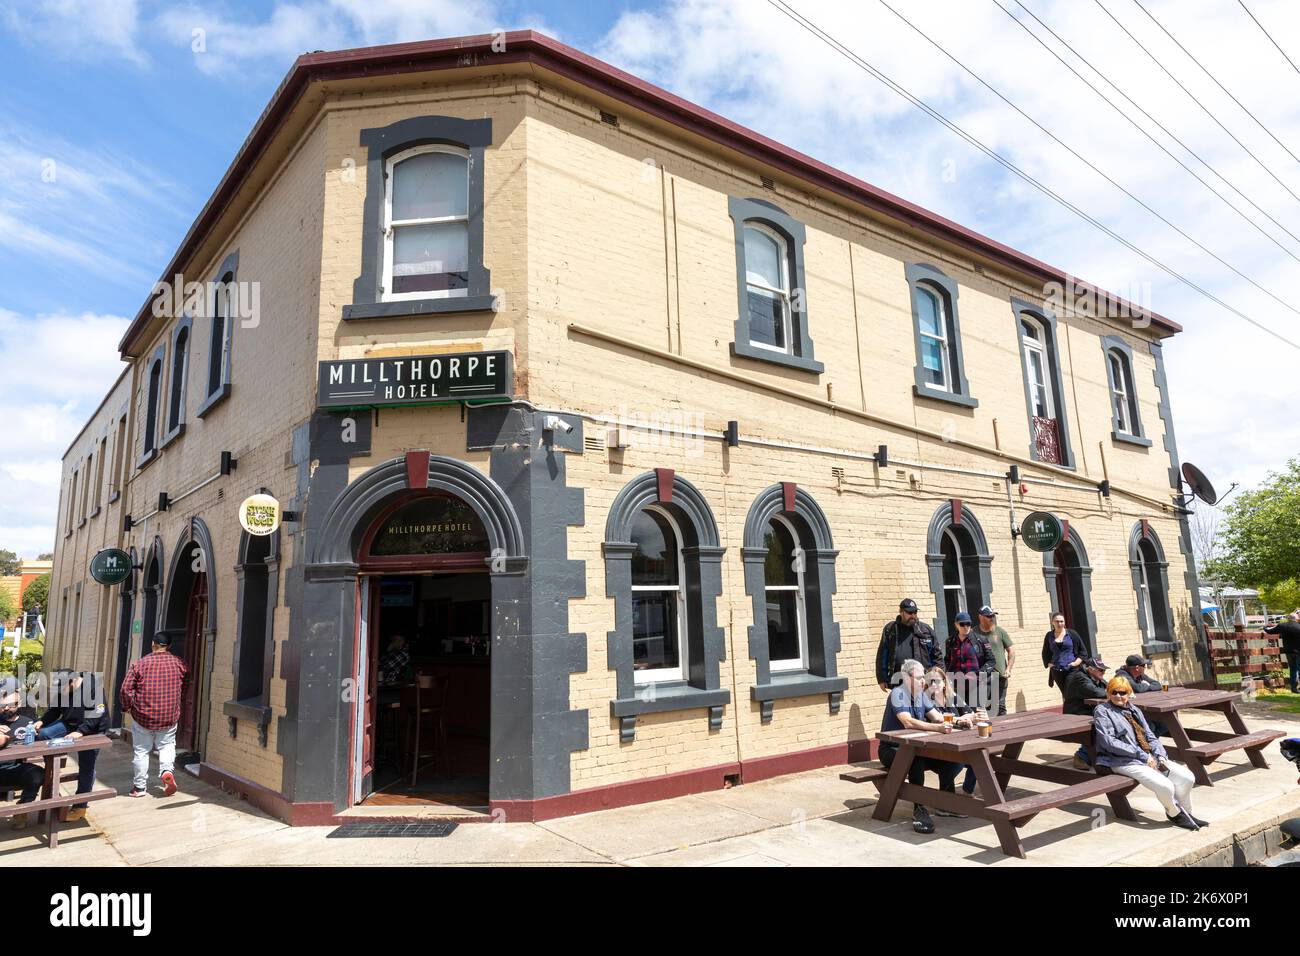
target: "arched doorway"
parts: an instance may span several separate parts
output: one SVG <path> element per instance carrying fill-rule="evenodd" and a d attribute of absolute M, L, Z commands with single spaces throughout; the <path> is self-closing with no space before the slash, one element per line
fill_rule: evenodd
<path fill-rule="evenodd" d="M 1087 657 L 1095 655 L 1097 645 L 1095 618 L 1091 605 L 1090 590 L 1091 568 L 1082 542 L 1074 529 L 1067 526 L 1066 533 L 1057 549 L 1044 553 L 1044 573 L 1054 614 L 1059 612 L 1064 615 L 1067 627 L 1079 634 L 1088 649 Z"/>
<path fill-rule="evenodd" d="M 211 541 L 205 524 L 195 517 L 177 542 L 167 582 L 163 607 L 163 629 L 171 638 L 171 653 L 185 661 L 188 677 L 184 686 L 177 735 L 178 763 L 187 767 L 197 763 L 202 757 L 208 723 L 208 700 L 216 624 L 216 605 L 211 568 L 213 559 Z"/>
<path fill-rule="evenodd" d="M 941 648 L 955 632 L 954 619 L 960 611 L 975 616 L 981 606 L 992 601 L 991 556 L 988 548 L 987 539 L 975 514 L 958 500 L 943 503 L 932 515 L 928 530 L 926 559 L 931 589 L 935 602 L 934 631 Z"/>
<path fill-rule="evenodd" d="M 425 489 L 398 494 L 377 513 L 362 538 L 358 554 L 361 606 L 359 686 L 365 689 L 357 746 L 359 758 L 357 802 L 370 806 L 438 805 L 486 811 L 488 802 L 491 743 L 491 687 L 492 585 L 488 562 L 491 548 L 487 527 L 471 505 L 450 491 Z"/>

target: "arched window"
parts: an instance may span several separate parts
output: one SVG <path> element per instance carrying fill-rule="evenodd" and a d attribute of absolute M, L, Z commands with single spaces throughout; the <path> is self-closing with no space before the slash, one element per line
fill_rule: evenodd
<path fill-rule="evenodd" d="M 748 308 L 750 345 L 782 352 L 790 352 L 791 295 L 789 245 L 785 238 L 764 224 L 751 221 L 744 226 L 745 274 Z"/>
<path fill-rule="evenodd" d="M 671 516 L 662 509 L 651 507 L 643 510 L 634 521 L 632 528 L 632 560 L 633 663 L 637 683 L 663 680 L 681 680 L 684 674 L 686 625 L 684 579 L 679 531 Z"/>
<path fill-rule="evenodd" d="M 1113 350 L 1108 353 L 1108 361 L 1110 366 L 1112 402 L 1116 426 L 1120 431 L 1131 434 L 1133 418 L 1129 405 L 1132 395 L 1131 377 L 1122 354 Z"/>
<path fill-rule="evenodd" d="M 972 397 L 964 371 L 959 323 L 957 313 L 958 285 L 954 280 L 935 267 L 920 263 L 905 263 L 904 272 L 910 289 L 916 351 L 915 385 L 914 392 L 917 396 L 971 408 L 978 407 L 978 401 Z"/>
<path fill-rule="evenodd" d="M 163 347 L 159 347 L 150 365 L 147 381 L 147 386 L 143 440 L 143 454 L 141 463 L 153 457 L 158 448 L 158 431 L 161 396 L 164 351 Z"/>
<path fill-rule="evenodd" d="M 983 530 L 975 515 L 956 498 L 940 506 L 931 517 L 927 538 L 927 552 L 925 556 L 935 607 L 934 633 L 942 646 L 950 634 L 955 634 L 954 618 L 962 610 L 974 616 L 979 607 L 992 601 L 991 557 Z"/>
<path fill-rule="evenodd" d="M 1084 544 L 1076 529 L 1067 522 L 1063 539 L 1056 549 L 1043 553 L 1043 571 L 1052 613 L 1064 614 L 1067 626 L 1079 633 L 1089 652 L 1083 656 L 1092 656 L 1098 647 L 1096 618 L 1091 602 L 1091 568 Z"/>
<path fill-rule="evenodd" d="M 1151 654 L 1165 649 L 1161 646 L 1173 641 L 1172 616 L 1169 603 L 1167 565 L 1161 543 L 1147 522 L 1139 522 L 1130 534 L 1129 561 L 1137 602 L 1139 628 L 1142 635 L 1144 648 Z"/>
<path fill-rule="evenodd" d="M 1030 449 L 1033 460 L 1074 468 L 1063 401 L 1063 390 L 1060 359 L 1058 352 L 1055 315 L 1027 302 L 1013 299 L 1023 369 L 1027 411 L 1031 434 Z"/>
<path fill-rule="evenodd" d="M 941 390 L 951 391 L 952 375 L 952 364 L 950 354 L 949 322 L 942 300 L 937 292 L 924 283 L 914 287 L 914 302 L 918 317 L 918 331 L 921 341 L 921 357 L 923 374 L 928 385 Z"/>
<path fill-rule="evenodd" d="M 168 405 L 167 440 L 180 433 L 184 423 L 191 324 L 187 317 L 178 327 L 173 337 L 172 366 L 170 380 L 170 396 Z"/>
<path fill-rule="evenodd" d="M 1102 336 L 1102 344 L 1106 364 L 1107 382 L 1109 387 L 1112 418 L 1112 437 L 1118 442 L 1149 448 L 1151 442 L 1144 434 L 1141 421 L 1139 404 L 1136 392 L 1132 349 L 1120 336 Z"/>
<path fill-rule="evenodd" d="M 228 272 L 219 281 L 214 297 L 214 304 L 210 339 L 208 381 L 208 396 L 215 394 L 228 384 L 233 325 L 231 302 L 233 274 Z"/>
<path fill-rule="evenodd" d="M 807 667 L 807 640 L 805 574 L 805 556 L 803 548 L 797 543 L 799 534 L 784 516 L 775 516 L 770 521 L 764 537 L 767 553 L 764 563 L 764 587 L 767 611 L 768 661 L 772 671 L 797 670 Z"/>
<path fill-rule="evenodd" d="M 1021 321 L 1021 337 L 1026 370 L 1026 384 L 1030 394 L 1031 413 L 1035 418 L 1055 419 L 1054 398 L 1048 376 L 1049 366 L 1043 325 L 1032 317 L 1022 316 Z"/>
<path fill-rule="evenodd" d="M 455 297 L 469 294 L 469 150 L 446 145 L 425 145 L 396 154 L 388 162 L 386 170 L 388 185 L 384 209 L 385 249 L 385 299 Z"/>

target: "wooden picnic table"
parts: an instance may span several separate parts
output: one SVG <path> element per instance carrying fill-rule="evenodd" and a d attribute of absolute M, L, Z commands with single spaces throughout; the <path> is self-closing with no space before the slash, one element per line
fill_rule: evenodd
<path fill-rule="evenodd" d="M 1004 854 L 1026 858 L 1017 830 L 1040 812 L 1104 794 L 1118 818 L 1129 820 L 1137 819 L 1125 796 L 1137 783 L 1128 777 L 1029 762 L 1018 759 L 1026 741 L 1045 739 L 1075 742 L 1092 749 L 1092 720 L 1090 716 L 1039 712 L 1014 714 L 992 719 L 993 735 L 982 739 L 974 728 L 946 734 L 912 730 L 878 732 L 877 739 L 900 747 L 888 772 L 869 769 L 844 775 L 846 779 L 869 780 L 880 790 L 880 798 L 873 815 L 876 820 L 889 821 L 899 798 L 989 821 L 994 825 Z M 961 765 L 971 764 L 978 783 L 978 796 L 948 792 L 907 782 L 908 771 L 914 759 L 928 758 Z M 1058 788 L 1009 801 L 1004 792 L 1012 775 L 1060 784 Z"/>
<path fill-rule="evenodd" d="M 1205 690 L 1172 685 L 1168 691 L 1150 691 L 1132 694 L 1129 701 L 1141 710 L 1150 722 L 1157 719 L 1164 724 L 1174 744 L 1166 749 L 1190 769 L 1198 785 L 1213 786 L 1206 767 L 1216 759 L 1231 750 L 1244 749 L 1252 765 L 1263 770 L 1268 767 L 1262 751 L 1272 741 L 1286 735 L 1284 731 L 1266 730 L 1250 732 L 1236 708 L 1241 692 L 1221 690 Z M 1232 732 L 1183 727 L 1179 716 L 1180 710 L 1207 710 L 1220 712 L 1226 717 Z M 1103 700 L 1091 698 L 1087 703 L 1098 704 Z"/>
<path fill-rule="evenodd" d="M 112 747 L 112 740 L 104 734 L 79 737 L 73 742 L 57 745 L 53 742 L 39 742 L 28 745 L 11 744 L 0 749 L 0 762 L 38 758 L 44 761 L 44 778 L 40 796 L 34 801 L 24 804 L 12 804 L 0 807 L 0 817 L 37 812 L 37 823 L 48 821 L 48 845 L 52 848 L 57 847 L 61 811 L 77 803 L 95 801 L 117 796 L 116 790 L 107 789 L 93 790 L 89 793 L 65 796 L 60 794 L 59 787 L 64 763 L 69 754 Z"/>

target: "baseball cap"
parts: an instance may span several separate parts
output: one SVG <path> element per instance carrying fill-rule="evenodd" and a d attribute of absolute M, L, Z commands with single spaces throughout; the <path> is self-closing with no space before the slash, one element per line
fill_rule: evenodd
<path fill-rule="evenodd" d="M 991 606 L 987 605 L 980 607 L 978 611 L 979 615 L 992 618 L 998 614 Z"/>
<path fill-rule="evenodd" d="M 1126 667 L 1143 666 L 1151 666 L 1151 659 L 1147 659 L 1139 655 L 1129 655 L 1125 660 Z"/>
<path fill-rule="evenodd" d="M 909 597 L 900 602 L 899 609 L 910 613 L 917 611 L 918 607 L 915 601 Z"/>
<path fill-rule="evenodd" d="M 1083 662 L 1085 668 L 1095 668 L 1103 671 L 1107 670 L 1107 666 L 1101 658 L 1089 658 Z"/>
<path fill-rule="evenodd" d="M 171 635 L 167 631 L 160 630 L 155 633 L 152 638 L 152 643 L 164 646 L 170 646 L 172 639 Z"/>
<path fill-rule="evenodd" d="M 954 621 L 958 624 L 971 624 L 972 622 L 970 615 L 965 612 L 960 612 L 955 617 Z"/>

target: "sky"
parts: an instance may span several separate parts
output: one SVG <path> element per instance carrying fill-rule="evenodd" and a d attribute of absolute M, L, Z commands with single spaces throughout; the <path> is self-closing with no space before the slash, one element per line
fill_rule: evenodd
<path fill-rule="evenodd" d="M 1300 314 L 1288 282 L 1300 278 L 1300 73 L 1285 57 L 1300 64 L 1300 5 L 1282 0 L 1245 0 L 1245 7 L 1286 51 L 1284 57 L 1239 3 L 1219 0 L 879 0 L 789 0 L 789 6 L 979 142 L 1146 254 L 1148 259 L 1073 213 L 967 142 L 764 0 L 682 0 L 612 3 L 535 0 L 294 0 L 161 3 L 147 0 L 0 0 L 0 423 L 0 547 L 29 557 L 53 548 L 62 454 L 122 369 L 115 345 L 296 56 L 303 52 L 525 28 L 537 29 L 849 173 L 1170 317 L 1186 329 L 1164 345 L 1181 459 L 1198 463 L 1223 493 L 1231 483 L 1254 486 L 1300 451 L 1300 375 Z M 1130 121 L 1055 58 L 1054 51 L 1120 108 Z M 1149 260 L 1154 259 L 1202 288 L 1190 289 Z M 1203 294 L 1214 296 L 1267 328 L 1253 325 Z M 1205 182 L 1153 144 L 1149 134 Z"/>

